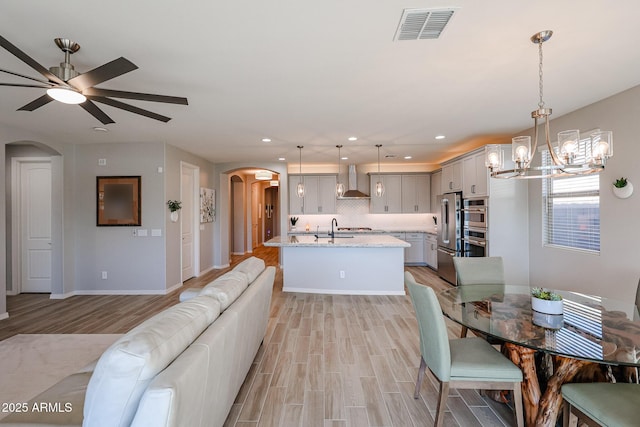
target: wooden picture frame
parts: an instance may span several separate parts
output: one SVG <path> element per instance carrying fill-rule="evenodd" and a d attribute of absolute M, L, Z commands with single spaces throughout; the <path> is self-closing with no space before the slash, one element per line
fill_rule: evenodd
<path fill-rule="evenodd" d="M 97 211 L 97 226 L 141 226 L 141 176 L 98 176 L 96 181 L 97 195 L 96 193 Z"/>

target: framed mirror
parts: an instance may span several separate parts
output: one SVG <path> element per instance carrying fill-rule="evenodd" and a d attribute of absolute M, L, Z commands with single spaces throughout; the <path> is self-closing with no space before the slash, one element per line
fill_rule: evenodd
<path fill-rule="evenodd" d="M 97 226 L 141 226 L 141 176 L 97 176 Z"/>

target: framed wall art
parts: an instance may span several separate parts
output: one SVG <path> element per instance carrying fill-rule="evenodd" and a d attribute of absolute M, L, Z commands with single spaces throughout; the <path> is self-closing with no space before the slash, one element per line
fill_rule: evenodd
<path fill-rule="evenodd" d="M 200 223 L 207 223 L 215 221 L 215 190 L 206 188 L 200 188 Z"/>
<path fill-rule="evenodd" d="M 141 226 L 141 176 L 97 176 L 97 226 Z"/>

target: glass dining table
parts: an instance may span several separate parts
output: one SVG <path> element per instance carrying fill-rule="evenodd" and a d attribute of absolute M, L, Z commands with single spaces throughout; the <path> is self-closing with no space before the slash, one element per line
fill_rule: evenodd
<path fill-rule="evenodd" d="M 612 366 L 628 380 L 638 380 L 638 368 L 640 364 L 640 321 L 639 308 L 631 301 L 619 301 L 598 296 L 565 291 L 555 291 L 563 297 L 563 313 L 554 315 L 537 312 L 531 309 L 531 288 L 527 286 L 501 285 L 472 285 L 451 288 L 438 293 L 438 298 L 444 315 L 459 324 L 477 332 L 504 341 L 503 351 L 522 369 L 524 378 L 522 386 L 526 426 L 555 426 L 562 402 L 561 385 L 574 379 L 578 374 L 585 378 L 600 381 L 612 375 L 610 369 L 601 369 L 599 364 Z M 546 389 L 541 390 L 536 367 L 535 356 L 538 351 L 551 355 L 552 364 L 550 374 L 546 376 Z"/>

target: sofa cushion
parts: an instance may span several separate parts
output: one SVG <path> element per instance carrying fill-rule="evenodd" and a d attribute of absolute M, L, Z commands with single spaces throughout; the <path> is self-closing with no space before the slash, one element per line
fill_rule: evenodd
<path fill-rule="evenodd" d="M 248 279 L 245 273 L 231 271 L 219 277 L 204 287 L 199 295 L 206 296 L 216 299 L 220 304 L 222 312 L 233 303 L 242 293 L 248 287 Z"/>
<path fill-rule="evenodd" d="M 84 424 L 94 426 L 129 426 L 136 412 L 141 396 L 149 383 L 158 373 L 164 369 L 198 337 L 220 314 L 220 303 L 216 300 L 203 295 L 169 308 L 147 320 L 122 337 L 104 352 L 97 364 L 87 388 L 84 410 Z"/>
<path fill-rule="evenodd" d="M 248 282 L 251 283 L 260 275 L 265 268 L 265 264 L 264 260 L 256 257 L 251 257 L 238 264 L 232 271 L 243 273 L 247 275 Z"/>

